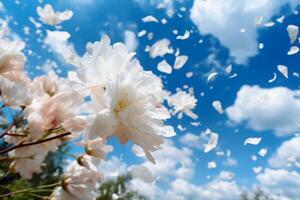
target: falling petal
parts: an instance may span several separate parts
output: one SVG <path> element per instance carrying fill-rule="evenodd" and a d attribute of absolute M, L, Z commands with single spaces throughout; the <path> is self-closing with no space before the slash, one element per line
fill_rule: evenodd
<path fill-rule="evenodd" d="M 208 143 L 205 147 L 204 152 L 207 153 L 213 149 L 217 146 L 218 140 L 219 135 L 216 133 L 211 132 L 210 134 L 210 138 Z"/>
<path fill-rule="evenodd" d="M 259 138 L 248 138 L 244 141 L 244 145 L 250 144 L 254 145 L 258 145 L 261 141 L 262 138 L 261 137 Z"/>
<path fill-rule="evenodd" d="M 167 60 L 164 60 L 159 63 L 158 64 L 157 69 L 161 72 L 169 74 L 173 73 L 172 72 L 172 67 L 165 61 Z"/>
<path fill-rule="evenodd" d="M 275 25 L 275 23 L 273 22 L 267 22 L 269 23 L 265 23 L 264 26 L 267 27 L 271 27 Z"/>
<path fill-rule="evenodd" d="M 290 43 L 294 43 L 297 39 L 299 30 L 298 26 L 293 25 L 289 25 L 287 28 L 288 34 L 290 39 Z"/>
<path fill-rule="evenodd" d="M 285 18 L 285 16 L 282 16 L 278 18 L 275 20 L 279 23 L 283 23 L 283 22 Z"/>
<path fill-rule="evenodd" d="M 296 46 L 292 46 L 288 52 L 287 55 L 293 55 L 298 53 L 299 52 L 299 48 Z"/>
<path fill-rule="evenodd" d="M 278 67 L 277 67 L 279 72 L 286 78 L 288 79 L 288 68 L 286 66 L 282 65 L 278 65 Z"/>
<path fill-rule="evenodd" d="M 270 83 L 274 82 L 277 78 L 277 74 L 275 73 L 274 73 L 273 78 L 269 80 L 268 79 L 268 83 Z"/>
<path fill-rule="evenodd" d="M 268 150 L 264 148 L 263 148 L 257 153 L 262 157 L 263 157 L 267 154 Z"/>
<path fill-rule="evenodd" d="M 264 48 L 264 43 L 259 43 L 259 48 L 260 50 Z"/>
<path fill-rule="evenodd" d="M 173 53 L 173 49 L 169 47 L 170 43 L 171 42 L 167 39 L 162 39 L 156 42 L 150 47 L 149 52 L 151 58 L 156 58 L 158 56 L 162 57 L 166 54 L 169 53 Z"/>
<path fill-rule="evenodd" d="M 230 78 L 235 78 L 237 75 L 237 73 L 234 73 L 233 75 L 228 78 L 232 79 Z"/>
<path fill-rule="evenodd" d="M 137 35 L 139 36 L 137 37 L 144 37 L 142 36 L 146 35 L 147 31 L 145 30 L 140 31 Z"/>
<path fill-rule="evenodd" d="M 213 100 L 212 105 L 217 112 L 221 114 L 223 113 L 222 105 L 220 101 L 214 101 Z"/>
<path fill-rule="evenodd" d="M 180 36 L 180 35 L 175 38 L 178 40 L 185 40 L 189 38 L 190 34 L 190 33 L 187 29 L 184 34 L 185 35 Z"/>
<path fill-rule="evenodd" d="M 208 83 L 216 77 L 217 74 L 218 76 L 218 73 L 216 72 L 214 72 L 210 74 L 209 75 L 207 79 L 207 83 Z"/>
<path fill-rule="evenodd" d="M 188 56 L 182 55 L 181 56 L 177 56 L 175 60 L 174 67 L 174 69 L 178 69 L 177 70 L 183 67 L 186 62 L 187 62 L 188 58 Z"/>
<path fill-rule="evenodd" d="M 158 20 L 154 17 L 150 15 L 148 16 L 147 16 L 143 18 L 142 17 L 142 21 L 145 23 L 150 22 L 158 22 Z"/>
<path fill-rule="evenodd" d="M 299 77 L 299 73 L 295 72 L 293 72 L 293 76 L 297 77 L 298 79 Z"/>
<path fill-rule="evenodd" d="M 71 36 L 68 32 L 62 31 L 48 31 L 47 29 L 47 37 L 48 37 L 54 40 L 62 42 L 67 41 L 70 36 Z"/>
<path fill-rule="evenodd" d="M 255 174 L 259 174 L 262 170 L 263 168 L 260 166 L 256 167 L 253 167 L 253 170 Z"/>
<path fill-rule="evenodd" d="M 226 72 L 226 73 L 230 74 L 232 71 L 232 65 L 228 65 L 230 66 L 227 66 L 225 70 Z"/>
<path fill-rule="evenodd" d="M 214 161 L 210 161 L 212 162 L 208 162 L 208 167 L 209 169 L 216 168 L 217 165 L 216 164 Z"/>

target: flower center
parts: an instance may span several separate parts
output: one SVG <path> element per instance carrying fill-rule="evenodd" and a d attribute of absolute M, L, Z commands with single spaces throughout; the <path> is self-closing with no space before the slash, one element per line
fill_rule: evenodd
<path fill-rule="evenodd" d="M 119 100 L 115 107 L 113 111 L 116 113 L 122 112 L 129 104 L 129 101 L 126 99 L 121 99 L 123 100 Z"/>

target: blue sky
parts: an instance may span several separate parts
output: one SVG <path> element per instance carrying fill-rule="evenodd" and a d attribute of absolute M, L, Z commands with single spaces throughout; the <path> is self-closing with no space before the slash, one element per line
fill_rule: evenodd
<path fill-rule="evenodd" d="M 28 57 L 26 70 L 33 76 L 45 73 L 43 66 L 46 59 L 55 60 L 64 77 L 68 70 L 75 69 L 71 66 L 63 63 L 60 56 L 41 47 L 43 36 L 35 34 L 36 30 L 35 26 L 28 20 L 30 16 L 39 22 L 35 7 L 50 3 L 58 11 L 69 9 L 74 12 L 74 16 L 68 21 L 62 23 L 62 30 L 71 33 L 69 43 L 74 45 L 76 52 L 81 56 L 85 51 L 85 46 L 87 42 L 99 40 L 102 34 L 107 34 L 115 42 L 125 42 L 125 30 L 135 33 L 136 55 L 145 69 L 150 70 L 163 78 L 167 90 L 172 92 L 186 84 L 193 88 L 195 96 L 198 100 L 195 111 L 199 116 L 198 120 L 203 126 L 195 127 L 190 124 L 193 120 L 185 116 L 181 121 L 174 117 L 167 122 L 175 127 L 180 124 L 187 129 L 183 132 L 176 128 L 177 134 L 168 145 L 175 148 L 179 151 L 189 151 L 182 156 L 189 156 L 188 166 L 194 175 L 190 178 L 184 178 L 175 174 L 165 174 L 166 178 L 159 179 L 154 186 L 147 186 L 159 194 L 155 186 L 166 188 L 172 194 L 176 181 L 183 180 L 192 185 L 194 189 L 184 194 L 180 193 L 175 195 L 193 199 L 200 199 L 206 196 L 197 190 L 211 190 L 210 184 L 225 181 L 219 178 L 222 171 L 227 171 L 235 174 L 235 180 L 224 180 L 233 184 L 233 190 L 246 188 L 250 191 L 253 185 L 258 185 L 268 192 L 278 190 L 280 194 L 273 194 L 289 199 L 300 199 L 296 194 L 300 184 L 294 179 L 287 181 L 283 178 L 278 180 L 273 180 L 272 172 L 283 173 L 285 178 L 292 173 L 300 176 L 300 171 L 295 164 L 289 167 L 272 165 L 269 160 L 277 156 L 277 152 L 284 142 L 288 142 L 297 138 L 294 133 L 300 130 L 293 121 L 289 122 L 289 109 L 300 112 L 299 99 L 299 78 L 292 73 L 300 73 L 299 62 L 300 54 L 288 56 L 287 52 L 291 46 L 286 28 L 289 24 L 300 25 L 299 15 L 295 13 L 298 9 L 296 0 L 279 0 L 251 1 L 241 0 L 240 2 L 211 0 L 210 3 L 198 0 L 177 1 L 173 0 L 158 1 L 118 0 L 86 0 L 57 0 L 40 2 L 35 0 L 19 1 L 3 0 L 4 10 L 0 17 L 11 16 L 10 27 L 21 39 L 26 41 L 26 52 L 31 49 L 34 53 Z M 179 48 L 182 55 L 186 55 L 190 58 L 182 69 L 173 71 L 172 75 L 166 75 L 158 71 L 156 67 L 161 58 L 151 59 L 148 53 L 144 51 L 145 47 L 163 38 L 167 38 L 171 41 L 171 45 L 174 49 Z M 194 148 L 192 144 L 203 141 L 196 139 L 188 144 L 184 143 L 182 138 L 189 133 L 198 137 L 208 128 L 219 134 L 219 140 L 217 148 L 205 155 L 202 148 Z M 107 166 L 113 165 L 128 168 L 132 165 L 142 163 L 143 159 L 137 158 L 130 151 L 130 145 L 119 146 L 114 139 L 110 142 L 116 146 L 110 158 L 122 155 L 122 160 L 113 159 Z M 244 111 L 243 122 L 234 124 L 230 122 L 231 117 L 225 109 L 234 105 L 237 94 L 244 85 L 258 86 L 254 92 L 249 90 L 243 93 L 246 97 L 240 110 Z M 290 99 L 280 92 L 277 99 L 270 99 L 265 102 L 257 102 L 255 96 L 265 87 L 264 93 L 272 97 L 273 93 L 279 86 L 296 95 Z M 274 21 L 275 25 L 271 27 L 255 27 L 253 16 L 266 16 L 264 23 Z M 159 20 L 166 18 L 168 24 L 156 23 L 145 23 L 140 19 L 149 15 L 155 16 Z M 287 145 L 296 159 L 295 163 L 300 162 L 300 144 L 296 142 L 296 146 Z M 262 137 L 262 142 L 257 145 L 242 145 L 248 137 Z M 183 35 L 186 29 L 192 33 L 187 40 L 177 40 L 172 31 L 176 29 L 179 35 Z M 221 101 L 225 112 L 221 114 L 215 111 L 211 104 L 215 100 Z M 287 65 L 289 72 L 289 79 L 285 78 L 277 69 L 278 64 Z M 145 36 L 139 38 L 136 34 L 142 30 L 153 33 L 154 37 L 151 41 Z M 211 199 L 234 199 L 238 197 L 225 193 Z M 218 72 L 217 78 L 207 84 L 206 77 L 213 72 Z M 286 184 L 288 189 L 269 186 L 272 181 L 278 181 L 278 185 Z M 47 31 L 55 28 L 43 24 L 41 30 L 44 36 Z M 258 155 L 258 151 L 263 148 L 269 149 L 267 155 L 263 157 Z M 214 169 L 208 169 L 207 163 L 213 160 L 218 166 Z M 231 63 L 233 71 L 229 76 L 224 70 Z M 262 166 L 261 176 L 255 173 L 252 168 Z M 225 152 L 231 151 L 231 156 L 217 156 L 217 152 Z M 297 127 L 292 130 L 286 130 L 280 126 L 289 125 Z M 25 35 L 23 29 L 27 25 L 30 29 L 30 35 Z M 166 60 L 170 63 L 174 62 L 174 56 L 165 56 Z M 277 79 L 271 83 L 267 82 L 273 77 L 274 71 L 277 75 Z M 275 22 L 280 16 L 285 16 L 283 23 Z M 288 155 L 280 158 L 284 163 L 288 163 Z M 264 48 L 259 51 L 258 46 L 259 42 L 264 43 Z M 187 72 L 194 72 L 191 78 L 185 77 Z M 179 159 L 174 169 L 182 167 Z M 257 155 L 257 161 L 251 160 L 253 155 Z M 234 73 L 238 75 L 233 78 L 229 77 Z M 160 2 L 163 8 L 157 8 Z M 287 102 L 283 106 L 279 102 Z M 171 10 L 174 14 L 168 16 Z M 248 105 L 252 111 L 247 111 Z M 245 33 L 240 32 L 244 27 Z M 288 154 L 287 147 L 284 154 Z M 292 152 L 299 152 L 295 156 Z M 228 163 L 228 159 L 235 162 Z M 247 123 L 252 120 L 254 124 Z M 297 40 L 294 45 L 299 45 Z M 295 114 L 295 119 L 300 116 Z M 203 43 L 198 42 L 203 39 Z M 204 96 L 199 95 L 204 92 Z"/>

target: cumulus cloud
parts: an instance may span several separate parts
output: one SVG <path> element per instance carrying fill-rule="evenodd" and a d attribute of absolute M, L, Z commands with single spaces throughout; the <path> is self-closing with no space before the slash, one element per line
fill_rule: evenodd
<path fill-rule="evenodd" d="M 164 192 L 159 188 L 155 182 L 150 184 L 148 183 L 146 183 L 139 179 L 133 179 L 128 185 L 128 187 L 134 191 L 136 191 L 141 195 L 150 199 L 161 199 L 161 197 L 163 197 Z"/>
<path fill-rule="evenodd" d="M 0 2 L 0 12 L 4 12 L 5 10 L 4 6 L 2 2 Z"/>
<path fill-rule="evenodd" d="M 135 0 L 139 5 L 144 6 L 148 6 L 149 4 L 156 7 L 156 8 L 161 9 L 165 9 L 166 11 L 166 15 L 167 13 L 168 17 L 172 17 L 174 14 L 174 1 L 176 0 L 149 0 L 151 1 L 147 0 Z"/>
<path fill-rule="evenodd" d="M 170 187 L 165 190 L 159 187 L 155 183 L 151 184 L 147 184 L 137 179 L 132 181 L 129 185 L 129 187 L 136 191 L 140 194 L 152 200 L 157 199 L 171 199 L 175 200 L 198 199 L 223 200 L 239 200 L 240 198 L 241 190 L 239 186 L 233 181 L 227 181 L 217 178 L 207 184 L 199 185 L 194 184 L 186 180 L 181 178 L 177 178 L 170 183 Z M 228 176 L 225 177 L 228 179 Z"/>
<path fill-rule="evenodd" d="M 300 161 L 300 137 L 295 137 L 291 139 L 282 143 L 280 147 L 278 148 L 276 152 L 269 160 L 269 164 L 273 167 L 290 167 L 296 165 L 300 165 L 299 163 Z"/>
<path fill-rule="evenodd" d="M 289 200 L 300 199 L 300 195 L 299 191 L 300 185 L 300 174 L 295 171 L 289 171 L 282 169 L 275 170 L 273 169 L 268 169 L 268 168 L 263 172 L 265 173 L 260 174 L 256 177 L 260 184 L 261 189 L 265 191 L 271 198 L 276 199 L 285 200 Z"/>
<path fill-rule="evenodd" d="M 154 156 L 156 160 L 156 164 L 154 165 L 148 161 L 143 164 L 145 166 L 151 171 L 154 176 L 161 180 L 166 179 L 177 177 L 188 179 L 193 177 L 195 165 L 192 159 L 193 153 L 189 148 L 184 148 L 186 147 L 180 148 L 176 147 L 172 141 L 168 140 L 166 140 L 166 142 L 162 145 L 162 149 L 159 150 L 153 153 Z"/>
<path fill-rule="evenodd" d="M 180 137 L 179 141 L 183 144 L 189 147 L 194 148 L 200 149 L 204 149 L 205 146 L 204 145 L 208 142 L 208 138 L 205 134 L 205 132 L 202 133 L 198 135 L 190 133 L 188 133 Z"/>
<path fill-rule="evenodd" d="M 262 15 L 267 22 L 273 16 L 279 12 L 281 7 L 289 3 L 294 9 L 299 1 L 297 0 L 282 0 L 278 1 L 268 0 L 210 0 L 206 1 L 200 0 L 195 0 L 190 12 L 191 12 L 190 17 L 201 33 L 205 35 L 210 34 L 217 38 L 222 44 L 222 45 L 230 50 L 230 55 L 235 58 L 236 63 L 243 64 L 247 63 L 248 58 L 256 55 L 258 51 L 257 32 L 257 28 L 254 26 L 255 18 Z M 241 32 L 240 29 L 245 29 L 245 32 Z"/>
<path fill-rule="evenodd" d="M 231 122 L 238 124 L 246 121 L 247 126 L 252 129 L 257 131 L 261 131 L 270 130 L 274 131 L 276 135 L 281 136 L 285 136 L 300 130 L 299 121 L 300 123 L 300 90 L 291 90 L 287 88 L 283 87 L 277 87 L 268 89 L 257 86 L 251 86 L 245 85 L 238 91 L 236 99 L 233 105 L 227 108 L 226 112 Z"/>
<path fill-rule="evenodd" d="M 167 197 L 166 199 L 184 200 L 187 199 L 199 199 L 222 200 L 236 200 L 240 199 L 241 190 L 240 189 L 236 184 L 235 182 L 224 181 L 217 179 L 204 185 L 195 185 L 186 181 L 186 180 L 181 179 L 177 179 L 171 183 L 172 189 L 168 191 L 166 195 Z"/>
<path fill-rule="evenodd" d="M 77 5 L 75 4 L 86 5 L 90 5 L 96 2 L 95 0 L 67 0 L 74 5 L 74 4 Z"/>
<path fill-rule="evenodd" d="M 129 50 L 129 51 L 134 52 L 136 49 L 138 45 L 138 41 L 134 32 L 129 30 L 126 30 L 124 33 L 124 41 L 127 46 Z"/>
<path fill-rule="evenodd" d="M 172 199 L 176 200 L 195 199 L 228 200 L 238 200 L 241 194 L 241 190 L 234 180 L 235 174 L 228 171 L 223 171 L 208 183 L 199 185 L 193 183 L 192 177 L 193 177 L 195 169 L 195 165 L 192 160 L 193 156 L 193 152 L 188 148 L 179 148 L 170 140 L 167 139 L 162 149 L 154 153 L 157 163 L 154 165 L 147 161 L 142 164 L 148 168 L 157 179 L 151 183 L 146 183 L 139 179 L 133 179 L 128 183 L 128 187 L 151 200 L 158 199 Z M 110 160 L 100 162 L 99 169 L 105 177 L 105 179 L 114 178 L 120 175 L 128 173 L 133 167 L 133 165 L 128 165 L 118 158 L 113 156 Z"/>
<path fill-rule="evenodd" d="M 128 173 L 128 167 L 126 163 L 121 160 L 117 157 L 114 156 L 109 159 L 110 160 L 102 161 L 101 162 L 98 166 L 99 171 L 102 173 L 105 179 L 112 179 L 124 174 Z"/>

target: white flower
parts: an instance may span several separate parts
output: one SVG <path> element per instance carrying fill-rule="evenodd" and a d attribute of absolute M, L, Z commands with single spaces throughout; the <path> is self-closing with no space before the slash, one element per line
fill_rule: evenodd
<path fill-rule="evenodd" d="M 84 167 L 95 172 L 100 175 L 98 172 L 98 170 L 94 163 L 99 163 L 98 160 L 93 159 L 91 156 L 87 155 L 82 155 L 84 156 L 81 156 L 77 158 L 77 162 L 79 165 Z"/>
<path fill-rule="evenodd" d="M 170 117 L 166 108 L 161 104 L 160 99 L 155 95 L 162 94 L 162 89 L 160 84 L 154 83 L 157 81 L 157 77 L 148 72 L 144 72 L 139 63 L 136 61 L 131 64 L 130 68 L 118 74 L 115 79 L 112 80 L 107 84 L 104 96 L 102 100 L 104 100 L 104 109 L 99 112 L 88 130 L 88 135 L 93 138 L 98 137 L 106 138 L 114 135 L 118 138 L 120 143 L 126 143 L 130 140 L 135 144 L 141 147 L 150 161 L 154 162 L 152 155 L 151 157 L 150 151 L 154 151 L 158 149 L 163 142 L 163 136 L 170 137 L 175 135 L 173 128 L 169 126 L 164 126 L 164 121 Z M 99 91 L 100 94 L 103 91 Z"/>
<path fill-rule="evenodd" d="M 168 99 L 168 103 L 169 105 L 174 107 L 174 113 L 172 114 L 177 115 L 175 114 L 179 113 L 178 118 L 181 119 L 183 113 L 192 118 L 192 119 L 196 119 L 199 117 L 194 113 L 191 111 L 195 108 L 197 101 L 197 99 L 192 95 L 183 91 L 180 91 L 175 94 L 170 96 Z"/>
<path fill-rule="evenodd" d="M 59 85 L 61 85 L 61 81 L 57 75 L 52 71 L 50 71 L 46 77 L 46 75 L 35 77 L 30 86 L 30 89 L 34 96 L 40 96 L 46 93 L 51 96 L 55 95 L 59 90 Z"/>
<path fill-rule="evenodd" d="M 67 131 L 79 131 L 83 128 L 85 124 L 84 120 L 77 117 L 75 112 L 74 112 L 77 107 L 82 101 L 81 96 L 76 92 L 72 91 L 64 92 L 63 91 L 56 94 L 52 97 L 47 94 L 42 95 L 44 96 L 34 98 L 31 104 L 25 108 L 24 112 L 24 116 L 28 121 L 29 126 L 30 130 L 30 138 L 37 138 L 47 131 L 51 129 L 58 128 L 62 126 Z"/>
<path fill-rule="evenodd" d="M 52 200 L 92 200 L 96 198 L 94 190 L 95 190 L 96 183 L 100 180 L 100 175 L 96 172 L 79 165 L 75 162 L 71 164 L 71 165 L 64 177 L 62 181 L 62 186 L 56 188 L 49 198 Z"/>
<path fill-rule="evenodd" d="M 41 165 L 47 153 L 42 147 L 41 149 L 41 145 L 36 145 L 32 146 L 29 146 L 25 148 L 20 148 L 9 152 L 9 157 L 15 160 L 10 164 L 10 170 L 13 172 L 19 172 L 22 177 L 27 179 L 31 179 L 33 174 L 34 173 L 38 173 L 42 172 L 41 167 Z"/>
<path fill-rule="evenodd" d="M 98 86 L 103 87 L 110 80 L 115 78 L 117 74 L 123 70 L 128 65 L 135 53 L 130 53 L 125 45 L 121 43 L 116 43 L 111 46 L 110 43 L 110 39 L 108 36 L 104 35 L 101 40 L 96 42 L 87 44 L 87 51 L 84 55 L 80 60 L 80 65 L 78 71 L 78 78 L 89 86 Z"/>
<path fill-rule="evenodd" d="M 15 71 L 22 71 L 26 60 L 26 58 L 21 51 L 25 46 L 25 43 L 21 41 L 12 41 L 4 39 L 0 39 L 0 75 L 4 76 L 9 74 L 10 72 Z"/>
<path fill-rule="evenodd" d="M 27 104 L 30 98 L 27 87 L 24 83 L 17 81 L 12 81 L 4 77 L 1 77 L 0 75 L 0 85 L 1 97 L 1 101 L 7 106 L 23 106 Z"/>
<path fill-rule="evenodd" d="M 105 158 L 105 155 L 113 150 L 113 147 L 110 145 L 105 145 L 105 140 L 99 137 L 92 140 L 87 140 L 82 143 L 84 145 L 85 149 L 87 155 L 95 157 L 104 158 Z"/>
<path fill-rule="evenodd" d="M 68 20 L 73 16 L 73 12 L 69 10 L 68 10 L 61 12 L 55 12 L 50 4 L 46 4 L 44 8 L 40 7 L 37 7 L 37 12 L 40 17 L 40 20 L 46 24 L 51 25 L 57 25 L 63 22 L 64 21 Z"/>

